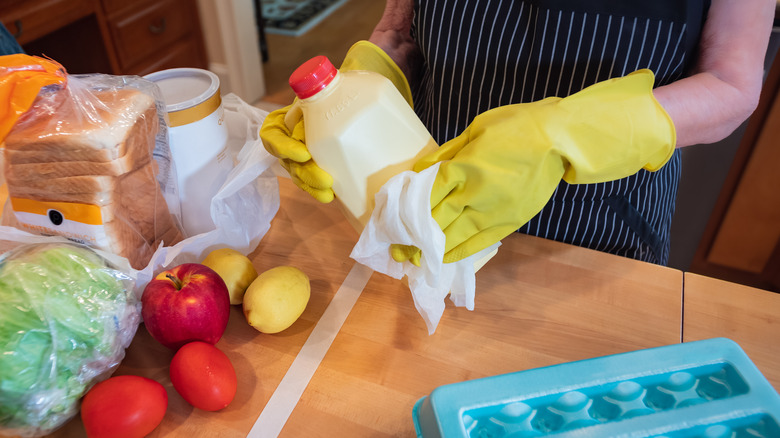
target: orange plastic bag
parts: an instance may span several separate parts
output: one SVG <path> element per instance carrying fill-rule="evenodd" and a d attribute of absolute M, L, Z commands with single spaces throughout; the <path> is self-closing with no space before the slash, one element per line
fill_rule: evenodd
<path fill-rule="evenodd" d="M 66 83 L 66 71 L 60 64 L 53 61 L 38 57 L 22 54 L 14 54 L 10 55 L 0 56 L 0 142 L 4 139 L 16 122 L 20 115 L 28 110 L 39 93 L 40 89 L 49 85 Z"/>

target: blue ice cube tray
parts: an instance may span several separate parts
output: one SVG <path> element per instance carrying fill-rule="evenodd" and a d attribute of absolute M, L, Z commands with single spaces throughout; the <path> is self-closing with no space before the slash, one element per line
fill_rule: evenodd
<path fill-rule="evenodd" d="M 730 438 L 780 438 L 780 397 L 736 342 L 723 337 L 624 353 L 440 386 L 414 404 L 413 417 L 418 437 L 475 438 L 577 437 Z"/>

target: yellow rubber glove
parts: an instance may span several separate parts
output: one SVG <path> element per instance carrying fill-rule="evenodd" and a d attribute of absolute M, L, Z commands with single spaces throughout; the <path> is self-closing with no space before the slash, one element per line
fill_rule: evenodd
<path fill-rule="evenodd" d="M 282 165 L 289 173 L 294 183 L 319 201 L 325 203 L 331 202 L 334 197 L 332 189 L 333 180 L 331 176 L 316 165 L 312 159 L 305 144 L 304 123 L 297 98 L 293 104 L 272 112 L 266 117 L 260 130 L 260 136 L 267 151 L 279 159 Z M 408 103 L 412 105 L 411 91 L 406 78 L 400 69 L 388 55 L 375 45 L 367 41 L 359 41 L 349 49 L 339 71 L 360 70 L 374 71 L 390 79 Z"/>
<path fill-rule="evenodd" d="M 599 183 L 627 177 L 642 169 L 655 171 L 665 164 L 674 152 L 676 137 L 673 122 L 651 93 L 655 75 L 649 70 L 640 70 L 624 77 L 598 83 L 566 98 L 551 97 L 537 102 L 499 107 L 478 115 L 464 132 L 415 164 L 414 170 L 418 172 L 441 161 L 431 194 L 432 215 L 446 235 L 444 263 L 461 260 L 499 241 L 522 226 L 543 208 L 562 179 L 571 184 Z M 416 248 L 402 245 L 392 245 L 391 254 L 396 261 L 414 260 Z"/>

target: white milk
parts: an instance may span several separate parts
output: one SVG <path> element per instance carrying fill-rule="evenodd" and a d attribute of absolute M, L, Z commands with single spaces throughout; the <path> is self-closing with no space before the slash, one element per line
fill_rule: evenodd
<path fill-rule="evenodd" d="M 360 234 L 370 218 L 374 205 L 374 196 L 388 179 L 403 171 L 410 170 L 419 158 L 436 150 L 438 146 L 420 120 L 389 79 L 377 73 L 366 71 L 352 71 L 340 72 L 322 55 L 306 62 L 294 72 L 290 79 L 290 84 L 298 95 L 305 122 L 306 144 L 315 162 L 334 178 L 333 190 L 349 221 Z"/>

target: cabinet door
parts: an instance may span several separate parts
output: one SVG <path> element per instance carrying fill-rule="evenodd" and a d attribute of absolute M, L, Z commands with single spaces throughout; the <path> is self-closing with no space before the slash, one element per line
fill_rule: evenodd
<path fill-rule="evenodd" d="M 206 62 L 202 57 L 196 41 L 191 39 L 180 41 L 169 47 L 158 57 L 150 57 L 147 62 L 140 63 L 129 69 L 126 73 L 142 76 L 154 72 L 172 68 L 189 67 L 204 68 Z"/>
<path fill-rule="evenodd" d="M 176 41 L 195 33 L 194 27 L 198 25 L 199 21 L 196 12 L 183 6 L 188 3 L 175 0 L 165 0 L 158 2 L 151 3 L 144 9 L 111 22 L 112 31 L 120 64 L 123 70 L 130 70 L 134 65 L 153 57 L 157 57 L 164 52 Z"/>
<path fill-rule="evenodd" d="M 759 106 L 749 122 L 748 129 L 733 164 L 691 267 L 691 271 L 711 276 L 780 292 L 780 55 L 775 60 L 765 83 Z"/>
<path fill-rule="evenodd" d="M 94 12 L 95 6 L 91 0 L 29 0 L 21 1 L 1 0 L 0 5 L 0 19 L 20 45 L 24 45 L 78 20 Z"/>

